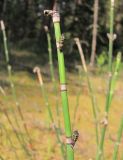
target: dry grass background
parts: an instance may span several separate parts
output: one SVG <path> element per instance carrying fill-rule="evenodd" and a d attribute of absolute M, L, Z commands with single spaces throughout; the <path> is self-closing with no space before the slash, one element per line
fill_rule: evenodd
<path fill-rule="evenodd" d="M 59 145 L 56 143 L 56 139 L 54 131 L 52 126 L 49 122 L 47 111 L 45 107 L 44 101 L 42 97 L 38 83 L 35 76 L 25 71 L 24 72 L 20 71 L 19 72 L 15 71 L 13 75 L 13 79 L 16 87 L 17 92 L 17 96 L 21 106 L 29 132 L 31 136 L 33 145 L 33 151 L 37 160 L 61 160 Z M 78 91 L 81 90 L 81 93 L 79 103 L 79 107 L 77 113 L 76 123 L 74 129 L 79 131 L 80 135 L 79 139 L 75 147 L 75 159 L 80 160 L 88 160 L 94 159 L 96 152 L 96 145 L 93 114 L 92 113 L 91 101 L 90 99 L 87 85 L 86 80 L 83 73 L 82 81 L 82 85 L 79 84 L 78 77 L 77 73 L 67 73 L 68 85 L 69 105 L 70 109 L 71 119 L 73 122 L 73 114 L 74 108 L 76 104 L 76 96 Z M 113 149 L 116 138 L 117 132 L 120 122 L 121 115 L 123 114 L 123 91 L 122 74 L 119 78 L 116 88 L 115 94 L 112 102 L 109 119 L 109 125 L 106 136 L 104 157 L 108 160 L 112 158 Z M 107 81 L 106 74 L 91 75 L 92 80 L 100 111 L 99 119 L 101 120 L 104 116 L 104 112 L 106 93 Z M 11 94 L 6 74 L 5 72 L 1 71 L 0 74 L 0 81 L 1 85 L 4 89 L 8 97 L 8 101 L 5 101 L 1 93 L 0 96 L 0 100 L 1 106 L 6 108 L 14 123 L 11 107 L 16 110 Z M 15 156 L 12 148 L 7 138 L 5 131 L 2 128 L 0 131 L 0 155 L 2 155 L 5 160 L 15 160 Z M 3 113 L 0 111 L 0 123 L 4 124 L 14 145 L 16 151 L 21 160 L 27 160 L 28 158 L 24 155 L 22 150 L 14 134 Z M 43 79 L 44 77 L 45 87 L 48 94 L 50 104 L 51 104 L 54 117 L 56 117 L 55 102 L 55 96 L 53 92 L 53 87 L 49 77 L 46 76 L 48 71 L 45 67 L 41 67 L 44 74 Z M 59 97 L 60 117 L 63 133 L 64 133 L 63 126 L 64 125 L 63 120 L 62 109 L 60 97 L 60 90 L 59 93 Z M 20 129 L 16 128 L 18 132 L 24 135 L 25 139 L 27 139 L 25 134 L 23 132 L 23 126 L 21 121 L 18 116 L 21 125 Z M 119 160 L 120 158 L 123 146 L 123 143 L 121 143 L 120 148 Z M 64 140 L 64 134 L 61 138 Z M 58 89 L 60 85 L 57 83 Z"/>

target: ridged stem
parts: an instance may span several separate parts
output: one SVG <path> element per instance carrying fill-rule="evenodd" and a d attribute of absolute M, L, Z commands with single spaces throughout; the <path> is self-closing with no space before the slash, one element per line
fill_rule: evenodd
<path fill-rule="evenodd" d="M 69 108 L 68 99 L 67 91 L 66 78 L 65 69 L 64 56 L 62 50 L 62 38 L 60 24 L 60 15 L 58 9 L 59 5 L 58 7 L 57 1 L 55 4 L 54 2 L 53 12 L 52 16 L 53 20 L 55 35 L 57 50 L 58 59 L 59 73 L 60 80 L 61 92 L 62 104 L 63 108 L 63 112 L 65 128 L 66 140 L 67 140 L 66 145 L 66 149 L 67 155 L 66 160 L 74 160 L 74 150 L 71 144 L 72 140 L 72 134 L 70 118 Z"/>
<path fill-rule="evenodd" d="M 34 73 L 36 73 L 38 78 L 42 94 L 43 97 L 45 102 L 45 105 L 48 111 L 49 118 L 54 128 L 57 140 L 60 145 L 61 151 L 62 156 L 64 160 L 65 160 L 65 156 L 64 145 L 61 140 L 60 137 L 58 129 L 55 124 L 55 123 L 52 112 L 51 107 L 48 100 L 48 96 L 47 96 L 45 88 L 42 77 L 40 70 L 40 68 L 39 67 L 35 67 L 34 69 Z"/>

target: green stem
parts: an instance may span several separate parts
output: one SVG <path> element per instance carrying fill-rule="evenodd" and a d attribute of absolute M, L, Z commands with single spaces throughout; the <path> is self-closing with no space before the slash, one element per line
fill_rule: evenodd
<path fill-rule="evenodd" d="M 119 127 L 117 140 L 114 147 L 113 160 L 117 160 L 118 159 L 118 155 L 119 145 L 120 145 L 123 132 L 123 117 L 122 115 L 121 122 L 120 127 Z"/>
<path fill-rule="evenodd" d="M 38 78 L 40 85 L 41 90 L 45 103 L 46 109 L 47 107 L 49 117 L 52 124 L 54 128 L 57 140 L 60 145 L 61 151 L 62 156 L 64 160 L 65 160 L 65 156 L 64 145 L 61 141 L 60 137 L 59 132 L 55 124 L 55 123 L 51 109 L 51 107 L 49 103 L 47 94 L 46 93 L 45 88 L 42 77 L 40 70 L 38 67 L 35 67 L 34 69 L 34 73 L 37 73 Z"/>
<path fill-rule="evenodd" d="M 2 20 L 0 23 L 1 23 L 1 27 L 3 35 L 3 40 L 4 46 L 5 56 L 7 67 L 8 75 L 11 89 L 12 93 L 13 99 L 15 102 L 18 112 L 20 117 L 23 122 L 24 131 L 25 131 L 27 137 L 28 137 L 30 143 L 31 141 L 27 128 L 25 123 L 23 114 L 19 103 L 17 99 L 15 87 L 12 79 L 12 68 L 10 64 L 9 63 L 9 54 L 7 44 L 7 38 L 5 28 L 4 23 Z M 17 125 L 18 129 L 19 129 L 21 128 L 19 123 L 18 120 L 16 113 L 14 113 L 15 122 Z M 22 137 L 23 141 L 25 141 L 23 135 Z"/>
<path fill-rule="evenodd" d="M 121 53 L 118 53 L 116 63 L 115 70 L 113 74 L 111 76 L 110 74 L 109 83 L 107 95 L 106 102 L 105 110 L 105 114 L 104 121 L 101 123 L 103 123 L 103 127 L 101 131 L 101 139 L 99 145 L 98 152 L 97 150 L 96 160 L 101 160 L 104 146 L 105 136 L 108 122 L 109 108 L 110 110 L 111 102 L 112 100 L 115 87 L 116 81 L 120 67 L 121 61 Z"/>
<path fill-rule="evenodd" d="M 110 28 L 109 41 L 109 70 L 111 73 L 112 69 L 112 58 L 113 48 L 114 34 L 113 36 L 114 29 L 113 24 L 114 26 L 114 0 L 110 0 L 111 5 L 110 10 Z"/>
<path fill-rule="evenodd" d="M 54 4 L 53 15 L 52 13 L 54 26 L 56 42 L 58 58 L 59 74 L 60 78 L 61 90 L 61 95 L 62 101 L 63 111 L 65 126 L 65 132 L 67 140 L 72 141 L 72 134 L 70 118 L 69 110 L 68 99 L 66 83 L 65 66 L 64 61 L 64 57 L 61 46 L 62 45 L 61 42 L 62 37 L 61 33 L 60 24 L 60 15 L 58 10 L 57 9 L 57 3 Z M 67 156 L 67 160 L 74 160 L 74 151 L 71 145 L 72 144 L 67 142 L 66 145 Z"/>
<path fill-rule="evenodd" d="M 60 122 L 60 115 L 59 108 L 58 99 L 58 95 L 56 81 L 54 71 L 53 61 L 52 50 L 51 37 L 49 31 L 48 26 L 44 26 L 45 31 L 47 36 L 48 46 L 49 57 L 50 71 L 52 81 L 55 95 L 56 97 L 56 110 L 58 122 L 59 129 L 59 131 L 61 127 Z"/>
<path fill-rule="evenodd" d="M 26 125 L 22 111 L 19 103 L 17 99 L 16 91 L 15 86 L 12 79 L 12 68 L 10 64 L 9 63 L 9 54 L 7 44 L 7 38 L 5 28 L 4 23 L 5 22 L 1 21 L 1 27 L 3 35 L 4 48 L 6 61 L 8 74 L 10 84 L 13 98 L 15 102 L 18 112 L 23 123 L 24 130 L 26 134 L 26 135 L 28 138 L 30 145 L 31 143 L 31 139 Z M 15 121 L 19 129 L 20 129 L 20 125 L 18 121 L 18 119 L 16 115 L 16 113 L 14 113 L 14 115 Z"/>
<path fill-rule="evenodd" d="M 89 90 L 91 99 L 93 114 L 95 123 L 95 127 L 96 139 L 97 147 L 99 143 L 99 136 L 98 121 L 98 117 L 97 112 L 98 114 L 97 110 L 98 112 L 96 101 L 95 95 L 94 94 L 92 85 L 89 75 L 87 68 L 87 67 L 84 55 L 80 42 L 79 38 L 75 38 L 75 41 L 77 45 L 81 59 L 82 65 L 86 76 Z"/>

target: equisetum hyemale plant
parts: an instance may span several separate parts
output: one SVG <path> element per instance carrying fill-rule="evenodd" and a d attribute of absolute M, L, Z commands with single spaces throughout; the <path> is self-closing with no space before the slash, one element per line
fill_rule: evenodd
<path fill-rule="evenodd" d="M 10 64 L 9 55 L 7 44 L 7 38 L 5 28 L 4 22 L 1 20 L 0 22 L 1 26 L 2 34 L 3 32 L 3 37 L 4 49 L 6 62 L 7 68 L 9 79 L 10 84 L 12 93 L 13 99 L 15 102 L 19 115 L 23 123 L 24 130 L 26 134 L 30 144 L 30 146 L 32 146 L 31 141 L 31 139 L 28 131 L 27 126 L 25 122 L 23 114 L 19 103 L 17 99 L 16 91 L 15 86 L 12 79 L 12 68 Z M 16 114 L 16 113 L 13 112 L 13 116 L 15 120 L 15 122 L 19 130 L 21 128 L 19 123 L 18 118 Z M 24 143 L 24 138 L 22 135 L 21 137 L 23 140 Z M 5 95 L 5 97 L 7 101 L 7 97 Z"/>
<path fill-rule="evenodd" d="M 108 34 L 109 42 L 109 72 L 112 71 L 112 60 L 113 46 L 113 42 L 116 38 L 116 35 L 114 35 L 114 26 L 113 28 L 114 22 L 114 8 L 115 0 L 110 0 L 111 5 L 110 6 L 110 33 Z"/>
<path fill-rule="evenodd" d="M 97 115 L 98 111 L 96 101 L 96 99 L 94 95 L 91 81 L 89 75 L 87 68 L 87 67 L 83 51 L 81 45 L 79 38 L 76 38 L 74 39 L 78 48 L 81 59 L 82 64 L 84 71 L 86 75 L 88 86 L 91 98 L 92 105 L 93 113 L 95 123 L 95 127 L 96 139 L 97 145 L 98 147 L 99 140 L 99 136 L 98 121 L 98 113 Z"/>
<path fill-rule="evenodd" d="M 42 77 L 41 72 L 39 67 L 35 67 L 33 71 L 33 72 L 37 74 L 38 79 L 42 93 L 43 97 L 45 101 L 46 108 L 47 108 L 50 120 L 54 128 L 58 143 L 60 144 L 61 151 L 63 159 L 65 160 L 65 156 L 64 145 L 61 141 L 59 133 L 59 131 L 56 126 L 55 123 L 51 109 L 51 107 L 49 103 L 47 95 L 45 89 Z"/>
<path fill-rule="evenodd" d="M 52 49 L 51 36 L 50 35 L 48 26 L 44 26 L 44 29 L 46 33 L 47 37 L 48 47 L 49 57 L 50 71 L 52 81 L 54 84 L 55 79 L 54 70 L 53 62 Z"/>
<path fill-rule="evenodd" d="M 62 49 L 63 45 L 63 37 L 61 33 L 60 24 L 60 17 L 58 3 L 56 0 L 54 3 L 53 10 L 45 10 L 44 13 L 47 17 L 48 15 L 52 16 L 54 27 L 56 42 L 58 58 L 59 74 L 60 79 L 61 93 L 62 101 L 63 111 L 65 126 L 66 142 L 66 147 L 67 155 L 66 159 L 69 160 L 74 160 L 74 148 L 73 150 L 74 142 L 75 142 L 72 137 L 72 132 L 70 118 L 69 110 L 68 99 L 67 90 L 66 81 L 65 66 L 64 61 L 64 57 Z"/>
<path fill-rule="evenodd" d="M 56 103 L 56 108 L 57 118 L 59 130 L 60 130 L 61 126 L 60 128 L 60 114 L 59 110 L 58 97 L 57 85 L 56 82 L 54 70 L 53 61 L 52 48 L 51 37 L 49 31 L 48 26 L 44 26 L 45 31 L 47 36 L 48 47 L 49 57 L 50 71 L 52 81 L 53 85 L 54 93 L 55 93 Z"/>
<path fill-rule="evenodd" d="M 103 120 L 102 121 L 103 126 L 101 132 L 101 137 L 100 141 L 99 146 L 96 157 L 96 160 L 101 160 L 103 152 L 105 137 L 107 127 L 108 123 L 108 119 L 109 113 L 110 108 L 112 99 L 115 86 L 117 76 L 119 71 L 121 60 L 121 53 L 118 53 L 116 61 L 116 64 L 114 72 L 112 70 L 112 59 L 113 47 L 113 43 L 116 37 L 117 36 L 114 36 L 113 32 L 114 28 L 113 30 L 114 14 L 114 7 L 115 1 L 113 0 L 109 1 L 111 2 L 110 11 L 110 34 L 108 35 L 109 41 L 109 79 L 107 95 L 106 99 L 105 110 L 105 115 Z"/>
<path fill-rule="evenodd" d="M 117 160 L 118 158 L 118 151 L 121 141 L 121 140 L 123 133 L 123 116 L 122 114 L 121 122 L 118 132 L 117 139 L 114 147 L 113 160 Z"/>
<path fill-rule="evenodd" d="M 114 68 L 114 73 L 113 71 L 109 78 L 109 81 L 107 94 L 105 108 L 105 114 L 104 118 L 101 122 L 102 126 L 101 135 L 101 137 L 98 150 L 96 158 L 96 160 L 100 160 L 102 157 L 104 145 L 106 131 L 108 124 L 108 120 L 109 112 L 110 108 L 113 95 L 115 87 L 117 77 L 119 72 L 121 61 L 121 52 L 119 52 L 117 56 L 115 70 Z"/>

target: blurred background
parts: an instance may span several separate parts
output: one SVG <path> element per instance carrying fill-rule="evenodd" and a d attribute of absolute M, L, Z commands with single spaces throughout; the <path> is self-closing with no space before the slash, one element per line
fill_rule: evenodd
<path fill-rule="evenodd" d="M 18 49 L 22 49 L 27 50 L 39 55 L 43 56 L 43 58 L 46 58 L 47 50 L 47 42 L 46 35 L 44 29 L 44 24 L 49 26 L 52 37 L 53 51 L 55 51 L 55 45 L 53 29 L 53 25 L 50 17 L 44 17 L 43 13 L 44 9 L 52 9 L 52 1 L 42 0 L 0 0 L 0 19 L 3 19 L 5 23 L 8 37 L 9 49 L 15 48 Z M 80 59 L 77 53 L 77 48 L 72 38 L 78 37 L 80 38 L 86 58 L 88 62 L 90 61 L 92 41 L 93 22 L 94 8 L 94 0 L 87 1 L 85 0 L 64 0 L 60 2 L 61 25 L 62 31 L 65 35 L 65 39 L 64 51 L 66 58 L 68 58 L 66 63 L 73 61 L 74 63 Z M 108 41 L 107 34 L 109 31 L 109 25 L 110 1 L 99 1 L 98 8 L 99 8 L 98 13 L 98 26 L 97 45 L 96 56 L 100 55 L 102 52 L 107 54 L 108 50 Z M 123 12 L 122 14 L 123 1 L 115 1 L 115 23 L 114 21 L 115 31 L 113 31 L 117 34 L 117 38 L 114 45 L 114 57 L 118 50 L 122 51 L 123 49 L 122 45 L 123 39 Z M 56 53 L 53 53 L 54 57 L 56 58 Z M 2 44 L 2 39 L 0 35 L 0 40 Z M 2 53 L 2 45 L 0 46 Z M 2 56 L 1 52 L 0 56 Z"/>
<path fill-rule="evenodd" d="M 9 64 L 6 59 L 2 31 L 0 26 L 0 160 L 18 160 L 17 156 L 22 160 L 30 159 L 30 155 L 24 153 L 24 149 L 33 155 L 35 160 L 63 160 L 61 154 L 59 144 L 56 138 L 56 134 L 47 112 L 47 103 L 51 104 L 51 110 L 57 127 L 60 131 L 60 138 L 63 143 L 65 140 L 65 133 L 59 82 L 57 55 L 53 24 L 51 16 L 44 16 L 44 9 L 52 9 L 54 0 L 0 0 L 0 20 L 4 20 L 7 39 L 7 43 L 10 59 Z M 65 56 L 65 60 L 68 88 L 68 94 L 70 113 L 72 126 L 72 130 L 78 130 L 80 135 L 75 147 L 75 159 L 80 160 L 90 160 L 95 159 L 97 150 L 95 127 L 97 124 L 99 127 L 99 139 L 100 137 L 100 129 L 104 126 L 99 123 L 106 118 L 105 111 L 106 101 L 109 94 L 114 92 L 110 109 L 109 122 L 109 127 L 106 134 L 103 159 L 111 160 L 114 149 L 114 145 L 120 143 L 115 143 L 117 139 L 117 132 L 121 122 L 121 117 L 123 117 L 123 62 L 118 69 L 122 71 L 113 75 L 116 63 L 116 56 L 119 51 L 123 53 L 123 0 L 116 0 L 114 8 L 114 31 L 116 39 L 114 40 L 113 51 L 113 68 L 112 72 L 113 76 L 112 89 L 108 85 L 108 80 L 110 80 L 111 76 L 109 76 L 108 61 L 109 39 L 107 35 L 110 31 L 110 0 L 106 1 L 102 0 L 59 0 L 60 7 L 61 23 L 61 29 L 65 39 L 63 48 L 63 52 Z M 53 55 L 54 78 L 50 72 L 51 63 L 49 61 L 47 35 L 44 28 L 47 24 L 51 38 L 52 51 Z M 37 80 L 37 76 L 33 72 L 33 68 L 38 65 L 40 67 L 44 83 L 45 90 L 48 103 L 43 96 L 40 86 Z M 86 73 L 81 65 L 81 61 L 78 49 L 74 40 L 77 36 L 79 39 L 84 53 L 85 59 L 87 63 L 88 73 Z M 119 151 L 119 160 L 123 159 L 123 139 L 121 139 L 121 143 Z M 93 112 L 93 102 L 95 103 L 97 114 L 97 119 L 94 119 Z M 19 103 L 24 119 L 23 121 L 17 109 Z M 27 129 L 31 138 L 26 135 L 23 124 L 26 124 Z M 18 142 L 17 136 L 21 137 L 21 142 Z M 115 81 L 117 80 L 116 89 L 115 86 Z M 58 116 L 57 105 L 59 110 L 59 114 Z M 10 64 L 12 69 L 10 74 Z M 17 126 L 17 120 L 20 127 Z M 57 125 L 60 121 L 60 127 Z M 29 139 L 31 139 L 32 144 L 30 143 Z M 14 134 L 16 130 L 17 135 Z"/>

